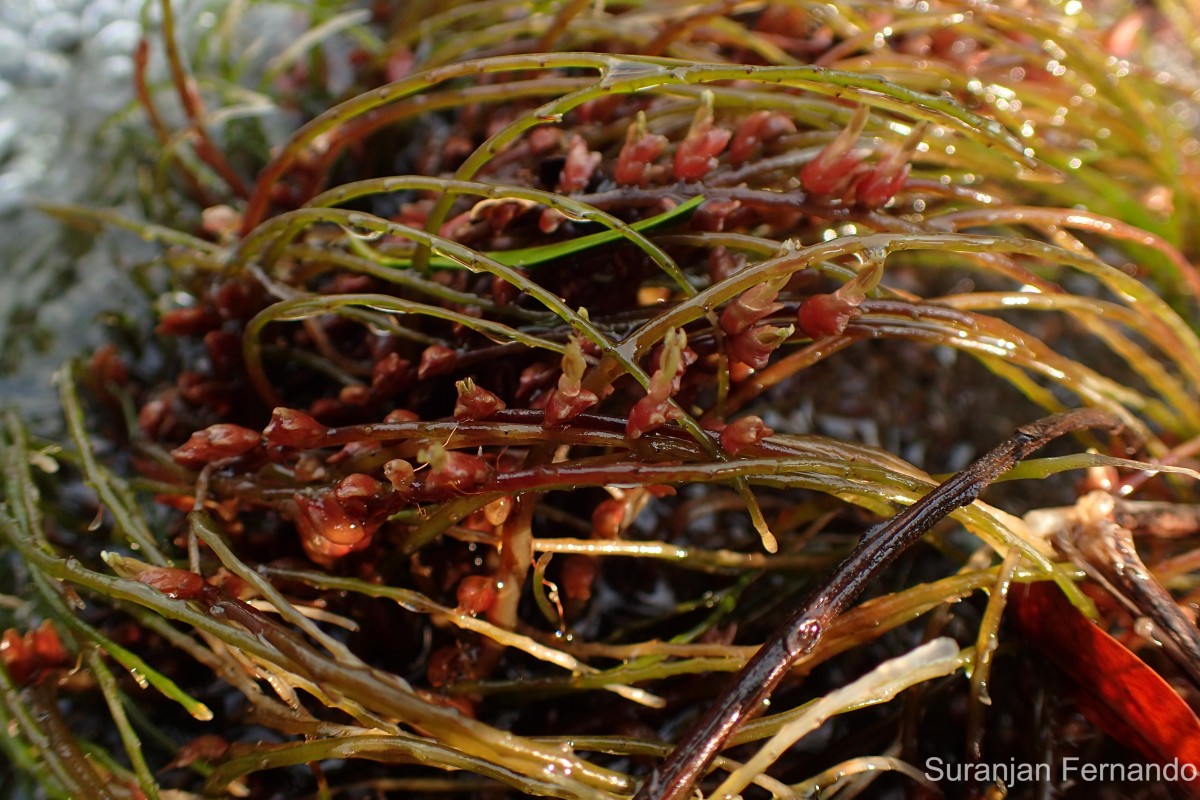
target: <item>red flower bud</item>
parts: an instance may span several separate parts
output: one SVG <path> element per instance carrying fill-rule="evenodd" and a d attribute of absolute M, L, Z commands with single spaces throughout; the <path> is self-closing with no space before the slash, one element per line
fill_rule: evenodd
<path fill-rule="evenodd" d="M 311 416 L 295 409 L 276 407 L 272 413 L 272 418 L 262 434 L 273 444 L 287 447 L 304 448 L 319 448 L 331 430 Z"/>
<path fill-rule="evenodd" d="M 384 464 L 384 474 L 393 487 L 398 490 L 405 490 L 411 487 L 416 472 L 410 463 L 401 459 L 393 459 Z"/>
<path fill-rule="evenodd" d="M 855 180 L 852 189 L 856 204 L 865 208 L 878 208 L 886 205 L 903 185 L 910 171 L 909 159 L 919 145 L 926 127 L 923 123 L 917 125 L 899 148 L 894 149 L 878 162 L 867 172 L 858 176 Z"/>
<path fill-rule="evenodd" d="M 545 234 L 549 234 L 558 230 L 567 219 L 565 215 L 557 209 L 548 207 L 540 214 L 538 222 L 538 229 Z"/>
<path fill-rule="evenodd" d="M 609 498 L 600 502 L 594 509 L 591 517 L 593 538 L 604 539 L 615 539 L 619 538 L 621 524 L 625 516 L 626 506 L 624 501 L 613 498 Z"/>
<path fill-rule="evenodd" d="M 844 130 L 811 161 L 800 170 L 799 179 L 805 191 L 811 195 L 838 198 L 843 198 L 854 179 L 866 169 L 862 161 L 862 153 L 851 150 L 861 135 L 869 116 L 867 106 L 859 106 Z"/>
<path fill-rule="evenodd" d="M 497 593 L 496 580 L 490 576 L 473 575 L 462 578 L 457 589 L 457 610 L 461 613 L 473 615 L 488 611 L 496 601 Z"/>
<path fill-rule="evenodd" d="M 384 422 L 390 424 L 400 424 L 418 421 L 420 417 L 415 413 L 406 409 L 394 409 L 385 416 Z"/>
<path fill-rule="evenodd" d="M 756 369 L 762 369 L 768 364 L 771 354 L 791 336 L 795 329 L 790 325 L 785 328 L 763 324 L 748 329 L 727 339 L 727 351 L 730 358 Z"/>
<path fill-rule="evenodd" d="M 746 416 L 728 424 L 721 432 L 720 439 L 722 448 L 731 455 L 738 455 L 742 450 L 755 444 L 774 433 L 772 429 L 767 426 L 759 416 Z"/>
<path fill-rule="evenodd" d="M 373 365 L 371 386 L 373 395 L 378 398 L 390 398 L 407 388 L 410 382 L 410 371 L 411 363 L 393 352 L 377 360 Z"/>
<path fill-rule="evenodd" d="M 583 603 L 591 598 L 593 585 L 598 571 L 595 559 L 590 557 L 577 554 L 566 556 L 562 565 L 559 582 L 564 594 L 567 599 L 576 603 Z"/>
<path fill-rule="evenodd" d="M 746 256 L 742 253 L 731 253 L 725 246 L 719 246 L 711 251 L 708 256 L 709 278 L 712 283 L 717 283 L 744 269 L 746 264 Z"/>
<path fill-rule="evenodd" d="M 796 132 L 796 126 L 792 119 L 777 111 L 761 110 L 752 113 L 741 122 L 733 138 L 729 153 L 731 163 L 736 166 L 748 160 L 759 143 L 768 143 L 784 135 Z"/>
<path fill-rule="evenodd" d="M 241 456 L 253 450 L 262 443 L 262 434 L 233 424 L 221 423 L 193 433 L 187 442 L 171 451 L 171 455 L 177 462 L 186 466 L 196 467 L 215 461 Z"/>
<path fill-rule="evenodd" d="M 618 157 L 617 165 L 614 170 L 614 178 L 618 184 L 629 186 L 634 185 L 643 187 L 648 184 L 655 170 L 653 163 L 664 151 L 669 143 L 665 136 L 648 133 L 644 112 L 639 112 L 635 122 L 628 127 L 626 139 Z"/>
<path fill-rule="evenodd" d="M 365 503 L 354 502 L 347 504 L 339 500 L 336 489 L 316 495 L 315 499 L 296 494 L 295 500 L 298 511 L 295 521 L 305 552 L 314 562 L 328 566 L 335 560 L 369 545 L 371 538 L 383 520 L 368 513 Z"/>
<path fill-rule="evenodd" d="M 424 488 L 431 491 L 447 490 L 465 492 L 475 488 L 488 481 L 492 474 L 492 469 L 483 458 L 456 451 L 449 451 L 440 445 L 431 445 L 418 452 L 418 458 L 429 465 L 430 469 L 425 475 Z"/>
<path fill-rule="evenodd" d="M 599 402 L 595 393 L 582 388 L 582 379 L 586 369 L 582 343 L 578 337 L 570 337 L 561 362 L 563 372 L 559 379 L 557 388 L 551 391 L 546 400 L 544 408 L 543 427 L 548 428 L 560 425 Z"/>
<path fill-rule="evenodd" d="M 71 666 L 74 660 L 63 644 L 50 620 L 44 620 L 36 630 L 26 632 L 22 637 L 15 629 L 7 629 L 0 639 L 0 659 L 13 681 L 20 685 L 29 685 L 39 679 L 42 672 L 51 669 L 61 669 Z"/>
<path fill-rule="evenodd" d="M 680 418 L 683 414 L 679 409 L 671 405 L 668 400 L 657 400 L 653 397 L 648 395 L 637 402 L 630 412 L 627 423 L 626 433 L 631 438 L 638 438 L 648 432 L 655 430 L 670 421 Z"/>
<path fill-rule="evenodd" d="M 597 404 L 598 398 L 593 392 L 581 389 L 572 394 L 567 393 L 560 389 L 555 389 L 550 392 L 546 399 L 544 407 L 543 428 L 550 428 L 559 426 L 591 407 Z"/>
<path fill-rule="evenodd" d="M 354 503 L 362 506 L 365 511 L 368 504 L 372 501 L 382 499 L 385 485 L 368 475 L 360 473 L 353 473 L 340 480 L 334 487 L 334 495 L 343 506 L 352 507 Z"/>
<path fill-rule="evenodd" d="M 681 329 L 671 329 L 664 338 L 659 357 L 659 366 L 652 376 L 647 389 L 647 395 L 637 402 L 631 410 L 627 421 L 626 434 L 631 438 L 638 438 L 645 433 L 656 429 L 667 422 L 682 417 L 682 411 L 670 403 L 670 398 L 679 388 L 683 373 L 688 363 L 695 361 L 695 354 L 688 350 L 686 333 Z"/>
<path fill-rule="evenodd" d="M 197 573 L 175 568 L 149 566 L 131 576 L 139 582 L 145 584 L 174 599 L 191 600 L 199 599 L 207 586 L 205 579 Z"/>
<path fill-rule="evenodd" d="M 814 339 L 843 334 L 850 320 L 862 313 L 855 300 L 846 299 L 836 293 L 812 295 L 801 304 L 798 313 L 798 320 L 801 331 Z"/>
<path fill-rule="evenodd" d="M 742 333 L 761 320 L 784 307 L 776 301 L 779 290 L 786 279 L 758 284 L 744 292 L 723 310 L 719 320 L 722 330 L 731 335 Z"/>
<path fill-rule="evenodd" d="M 572 140 L 559 179 L 557 190 L 564 193 L 579 192 L 585 190 L 592 175 L 603 156 L 598 152 L 590 151 L 585 140 L 577 134 Z"/>
<path fill-rule="evenodd" d="M 724 150 L 732 135 L 730 131 L 714 127 L 712 106 L 713 98 L 711 92 L 705 92 L 701 104 L 697 110 L 685 139 L 677 147 L 674 159 L 674 174 L 677 179 L 687 181 L 698 181 L 718 165 L 717 157 Z"/>
<path fill-rule="evenodd" d="M 462 420 L 481 420 L 491 416 L 506 407 L 504 402 L 495 394 L 476 385 L 473 379 L 468 378 L 456 383 L 458 396 L 454 412 L 455 419 Z"/>
<path fill-rule="evenodd" d="M 429 376 L 443 374 L 452 370 L 457 362 L 457 352 L 450 348 L 440 345 L 431 345 L 423 351 L 418 368 L 417 374 L 419 379 L 423 379 Z"/>
<path fill-rule="evenodd" d="M 213 734 L 207 734 L 196 738 L 180 747 L 175 757 L 162 768 L 163 771 L 187 767 L 198 761 L 210 764 L 215 763 L 225 756 L 231 745 L 227 740 L 220 736 Z"/>
<path fill-rule="evenodd" d="M 119 355 L 115 346 L 110 343 L 103 345 L 94 352 L 89 364 L 91 376 L 102 386 L 110 384 L 122 385 L 128 380 L 128 369 Z"/>
<path fill-rule="evenodd" d="M 24 684 L 30 679 L 36 668 L 33 657 L 19 633 L 13 628 L 6 629 L 0 639 L 0 659 L 13 681 L 18 684 Z"/>
<path fill-rule="evenodd" d="M 198 306 L 173 309 L 164 313 L 154 331 L 160 335 L 179 336 L 199 336 L 217 327 L 220 323 L 220 319 L 214 310 L 206 306 Z"/>
<path fill-rule="evenodd" d="M 728 222 L 743 205 L 739 200 L 731 199 L 714 199 L 706 201 L 696 210 L 691 219 L 690 224 L 693 231 L 714 232 L 722 232 L 728 227 L 736 227 L 736 218 L 733 223 Z"/>
<path fill-rule="evenodd" d="M 39 627 L 26 635 L 27 641 L 30 645 L 34 656 L 46 667 L 58 667 L 70 665 L 73 659 L 63 644 L 55 627 L 49 620 L 43 620 Z"/>

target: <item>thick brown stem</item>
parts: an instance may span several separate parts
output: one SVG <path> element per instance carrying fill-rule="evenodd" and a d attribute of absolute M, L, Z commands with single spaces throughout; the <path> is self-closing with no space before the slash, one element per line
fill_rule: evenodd
<path fill-rule="evenodd" d="M 746 719 L 755 713 L 796 660 L 814 649 L 826 628 L 886 567 L 933 526 L 955 510 L 971 503 L 994 479 L 1050 441 L 1072 431 L 1093 428 L 1119 430 L 1123 425 L 1113 414 L 1095 409 L 1084 409 L 1047 417 L 1018 429 L 1013 436 L 928 493 L 924 497 L 867 534 L 854 550 L 787 621 L 776 629 L 699 722 L 680 741 L 664 763 L 649 774 L 634 800 L 683 800 L 691 795 L 694 787 L 727 741 Z"/>

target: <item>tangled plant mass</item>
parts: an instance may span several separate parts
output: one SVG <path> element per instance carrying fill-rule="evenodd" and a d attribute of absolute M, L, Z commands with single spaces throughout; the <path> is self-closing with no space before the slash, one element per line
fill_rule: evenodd
<path fill-rule="evenodd" d="M 0 718 L 17 734 L 3 744 L 21 785 L 53 797 L 544 796 L 570 798 L 805 797 L 833 786 L 868 797 L 939 791 L 918 768 L 925 760 L 1036 763 L 1125 752 L 1151 762 L 1200 758 L 1192 673 L 1197 529 L 1193 464 L 1200 432 L 1200 339 L 1195 335 L 1200 192 L 1190 9 L 1175 4 L 741 3 L 486 0 L 313 10 L 312 31 L 270 71 L 258 95 L 301 121 L 285 139 L 223 107 L 233 68 L 219 81 L 161 3 L 162 33 L 138 49 L 137 101 L 161 150 L 143 221 L 94 209 L 46 205 L 66 222 L 130 227 L 162 250 L 143 273 L 159 317 L 63 370 L 60 387 L 69 442 L 35 438 L 15 412 L 5 417 L 0 535 L 6 546 Z M 713 763 L 676 751 L 673 789 L 648 777 L 708 709 L 729 707 L 759 644 L 787 641 L 769 708 L 724 720 L 723 736 L 694 734 Z M 1135 665 L 1118 681 L 1073 665 L 1066 636 Z M 1028 612 L 1066 596 L 1060 630 L 1032 624 Z M 1072 504 L 1091 490 L 1114 499 L 1083 526 Z M 1170 709 L 1170 731 L 1149 714 L 1135 731 L 1111 721 L 1147 707 Z M 1095 427 L 1044 456 L 1015 463 L 1062 432 Z M 213 3 L 215 15 L 234 25 L 241 5 Z M 1162 41 L 1179 69 L 1154 71 Z M 149 78 L 154 53 L 168 66 L 165 84 Z M 780 624 L 802 617 L 801 648 Z M 824 607 L 824 586 L 854 586 Z M 831 717 L 819 744 L 800 738 Z M 974 500 L 999 473 L 1010 483 Z"/>

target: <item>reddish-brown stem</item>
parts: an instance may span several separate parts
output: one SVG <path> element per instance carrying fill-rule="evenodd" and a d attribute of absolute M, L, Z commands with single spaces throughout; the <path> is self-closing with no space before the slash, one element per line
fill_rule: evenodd
<path fill-rule="evenodd" d="M 133 80 L 135 95 L 150 123 L 151 128 L 159 142 L 165 148 L 170 145 L 171 134 L 161 116 L 150 91 L 147 79 L 147 71 L 150 53 L 150 44 L 148 39 L 141 39 L 135 52 Z M 190 187 L 193 197 L 204 206 L 211 205 L 213 201 L 197 177 L 182 160 L 177 160 L 180 170 Z"/>
<path fill-rule="evenodd" d="M 193 147 L 198 157 L 216 172 L 235 194 L 243 198 L 249 198 L 249 190 L 225 157 L 223 152 L 214 144 L 203 125 L 204 107 L 194 83 L 186 73 L 175 37 L 174 16 L 170 2 L 163 2 L 163 38 L 173 83 L 179 96 L 181 104 L 190 123 L 194 137 Z"/>
<path fill-rule="evenodd" d="M 756 712 L 795 661 L 813 650 L 832 621 L 893 561 L 938 522 L 957 509 L 971 503 L 997 477 L 1056 437 L 1073 431 L 1092 428 L 1121 429 L 1122 423 L 1114 416 L 1098 409 L 1083 409 L 1047 417 L 1018 429 L 1014 435 L 868 534 L 792 616 L 776 629 L 699 722 L 690 729 L 662 765 L 652 770 L 633 800 L 685 800 L 733 733 Z"/>

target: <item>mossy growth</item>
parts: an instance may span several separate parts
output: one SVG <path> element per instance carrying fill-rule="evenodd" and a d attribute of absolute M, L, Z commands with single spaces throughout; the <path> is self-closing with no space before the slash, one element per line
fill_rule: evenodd
<path fill-rule="evenodd" d="M 1194 457 L 1200 432 L 1200 337 L 1196 337 L 1200 190 L 1189 7 L 1038 1 L 1017 7 L 942 2 L 752 3 L 386 0 L 368 5 L 316 3 L 311 28 L 256 76 L 221 47 L 248 4 L 213 2 L 218 23 L 199 49 L 180 48 L 170 2 L 161 3 L 162 36 L 139 49 L 135 93 L 154 140 L 144 219 L 47 202 L 44 209 L 73 224 L 125 227 L 162 248 L 145 272 L 158 318 L 60 372 L 65 435 L 35 437 L 15 412 L 3 424 L 1 715 L 13 789 L 53 797 L 376 797 L 473 796 L 627 797 L 756 651 L 863 536 L 1023 425 L 1043 415 L 1090 407 L 1125 433 L 1083 432 L 1006 472 L 984 500 L 957 507 L 821 633 L 820 642 L 785 674 L 768 710 L 739 726 L 699 788 L 718 797 L 803 797 L 840 790 L 872 797 L 930 784 L 923 763 L 1109 761 L 1129 745 L 1150 762 L 1180 755 L 1153 742 L 1131 745 L 1094 705 L 1124 712 L 1111 686 L 1080 681 L 1051 643 L 1004 614 L 1010 587 L 1030 583 L 1062 593 L 1177 686 L 1191 678 L 1139 634 L 1144 616 L 1184 642 L 1174 601 L 1196 596 Z M 1080 521 L 1076 500 L 1094 489 L 1120 502 L 1112 524 L 1137 533 L 1144 568 L 1171 602 L 1130 599 L 1104 575 L 1109 556 L 1070 547 L 1042 520 Z M 296 124 L 283 133 L 249 112 L 266 107 Z M 160 82 L 147 67 L 155 53 L 167 67 Z"/>

